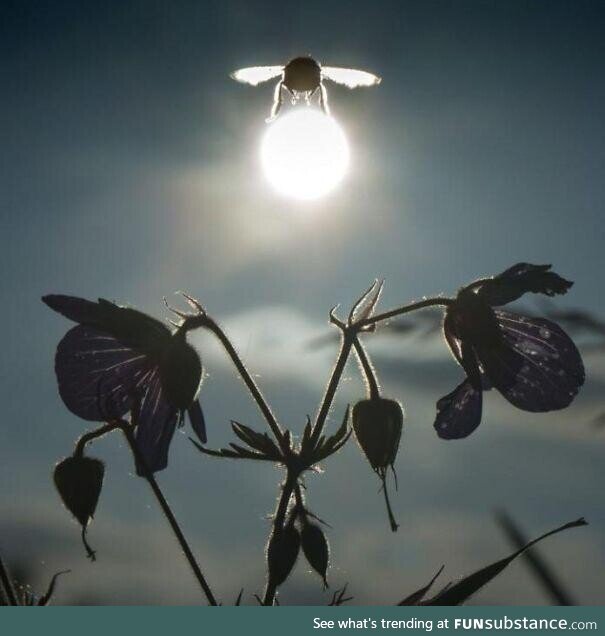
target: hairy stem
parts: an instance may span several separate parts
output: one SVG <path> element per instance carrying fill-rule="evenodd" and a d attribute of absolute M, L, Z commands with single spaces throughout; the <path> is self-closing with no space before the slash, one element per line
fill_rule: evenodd
<path fill-rule="evenodd" d="M 97 438 L 101 437 L 110 432 L 119 428 L 122 428 L 122 421 L 111 421 L 103 426 L 95 430 L 86 433 L 77 440 L 73 455 L 79 456 L 83 456 L 85 445 Z"/>
<path fill-rule="evenodd" d="M 281 486 L 281 491 L 275 512 L 270 536 L 273 536 L 282 530 L 285 524 L 285 520 L 291 498 L 297 482 L 298 476 L 288 469 L 285 481 Z M 277 587 L 270 579 L 269 574 L 268 575 L 262 603 L 265 606 L 271 606 L 274 604 Z"/>
<path fill-rule="evenodd" d="M 348 326 L 337 323 L 343 332 L 340 351 L 329 381 L 316 419 L 311 437 L 311 441 L 317 441 L 321 434 L 350 352 L 357 338 L 357 333 L 365 327 L 370 327 L 378 323 L 397 316 L 406 314 L 424 308 L 434 306 L 449 306 L 453 301 L 448 298 L 439 298 L 426 299 L 397 308 L 384 313 L 375 315 Z M 372 389 L 371 381 L 367 375 L 371 391 Z M 362 365 L 364 361 L 360 358 Z"/>
<path fill-rule="evenodd" d="M 13 606 L 17 606 L 19 604 L 7 569 L 1 557 L 0 558 L 0 579 L 6 595 L 7 600 L 9 605 Z"/>
<path fill-rule="evenodd" d="M 365 377 L 370 399 L 378 399 L 380 396 L 378 381 L 376 376 L 376 372 L 360 340 L 356 337 L 354 341 L 354 347 Z"/>
<path fill-rule="evenodd" d="M 301 484 L 297 481 L 295 485 L 295 495 L 296 505 L 299 511 L 304 512 L 305 508 L 304 501 L 304 497 L 302 491 Z"/>
<path fill-rule="evenodd" d="M 386 478 L 386 474 L 383 478 L 383 484 L 382 488 L 384 495 L 389 521 L 392 532 L 396 532 L 399 527 L 395 519 L 387 489 Z"/>
<path fill-rule="evenodd" d="M 330 378 L 316 418 L 310 440 L 316 442 L 319 438 L 321 434 L 344 370 L 347 361 L 356 336 L 352 329 L 346 327 L 343 332 L 339 354 Z"/>
<path fill-rule="evenodd" d="M 379 314 L 373 316 L 364 320 L 359 323 L 360 327 L 372 325 L 389 319 L 395 317 L 402 315 L 424 308 L 434 306 L 442 306 L 446 307 L 452 304 L 453 300 L 448 298 L 437 297 L 439 298 L 431 298 L 413 303 Z"/>
<path fill-rule="evenodd" d="M 217 606 L 218 604 L 193 554 L 181 529 L 152 472 L 148 469 L 143 456 L 139 450 L 131 427 L 123 424 L 122 428 L 134 456 L 152 490 L 182 549 L 192 570 L 210 605 Z"/>
<path fill-rule="evenodd" d="M 219 340 L 226 351 L 243 380 L 267 422 L 274 436 L 280 445 L 281 449 L 285 451 L 287 446 L 280 426 L 270 407 L 266 401 L 256 383 L 248 371 L 228 337 L 217 323 L 207 315 L 205 325 Z"/>

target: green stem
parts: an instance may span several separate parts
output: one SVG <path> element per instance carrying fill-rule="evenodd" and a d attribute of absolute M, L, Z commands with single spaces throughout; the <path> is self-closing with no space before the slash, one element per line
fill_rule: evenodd
<path fill-rule="evenodd" d="M 273 536 L 282 530 L 285 524 L 285 520 L 292 494 L 297 482 L 298 476 L 288 469 L 285 481 L 282 485 L 281 493 L 276 508 L 272 525 L 271 536 Z M 262 604 L 265 606 L 271 606 L 274 604 L 277 587 L 270 579 L 269 574 L 268 575 Z"/>
<path fill-rule="evenodd" d="M 375 370 L 362 344 L 356 336 L 354 343 L 354 347 L 365 377 L 370 399 L 378 399 L 380 396 L 380 392 Z"/>
<path fill-rule="evenodd" d="M 131 427 L 125 424 L 122 429 L 135 458 L 143 473 L 143 477 L 147 480 L 184 553 L 193 572 L 210 605 L 217 606 L 218 604 L 195 558 L 177 521 L 154 476 L 147 466 L 144 458 L 139 450 Z"/>
<path fill-rule="evenodd" d="M 426 299 L 413 303 L 376 315 L 353 324 L 347 325 L 336 323 L 342 331 L 341 348 L 322 401 L 315 423 L 311 437 L 311 441 L 317 441 L 321 434 L 335 394 L 351 350 L 354 345 L 358 332 L 365 327 L 369 327 L 385 320 L 431 306 L 449 306 L 453 301 L 448 298 L 439 298 Z"/>
<path fill-rule="evenodd" d="M 319 409 L 310 439 L 313 443 L 318 440 L 321 434 L 330 409 L 343 372 L 352 347 L 356 338 L 356 331 L 352 328 L 344 328 L 342 334 L 340 351 L 329 381 Z"/>
<path fill-rule="evenodd" d="M 297 481 L 294 492 L 295 496 L 296 504 L 298 511 L 305 512 L 304 498 L 301 487 L 300 483 Z"/>
<path fill-rule="evenodd" d="M 267 422 L 273 434 L 284 452 L 288 450 L 281 427 L 257 385 L 245 366 L 231 342 L 219 325 L 211 317 L 207 316 L 204 326 L 210 330 L 219 340 L 226 351 L 243 380 Z"/>
<path fill-rule="evenodd" d="M 389 521 L 391 528 L 392 532 L 396 532 L 399 527 L 395 519 L 393 511 L 390 503 L 390 499 L 387 492 L 386 475 L 382 478 L 383 484 L 382 489 L 383 491 L 386 505 Z"/>
<path fill-rule="evenodd" d="M 77 440 L 73 455 L 79 456 L 83 455 L 86 444 L 87 444 L 97 438 L 101 437 L 110 432 L 119 428 L 122 428 L 123 424 L 120 420 L 112 421 L 97 429 L 84 434 Z"/>
<path fill-rule="evenodd" d="M 448 298 L 442 298 L 440 297 L 427 299 L 413 303 L 379 314 L 373 316 L 362 321 L 358 324 L 360 327 L 372 325 L 389 319 L 395 317 L 402 315 L 424 308 L 434 306 L 442 306 L 447 307 L 452 304 L 453 300 Z"/>

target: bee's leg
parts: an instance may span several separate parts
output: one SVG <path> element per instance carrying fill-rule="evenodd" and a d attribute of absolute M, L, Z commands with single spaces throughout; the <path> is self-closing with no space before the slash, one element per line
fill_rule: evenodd
<path fill-rule="evenodd" d="M 310 106 L 311 101 L 316 95 L 320 89 L 320 88 L 319 84 L 317 87 L 308 93 L 306 94 L 308 95 L 307 104 L 309 104 Z"/>
<path fill-rule="evenodd" d="M 290 93 L 290 103 L 294 106 L 298 100 L 298 95 L 291 89 L 286 86 L 286 90 Z"/>
<path fill-rule="evenodd" d="M 325 114 L 329 116 L 330 114 L 330 109 L 328 103 L 327 91 L 325 87 L 322 82 L 319 87 L 320 93 L 319 102 L 322 109 Z"/>
<path fill-rule="evenodd" d="M 269 123 L 275 119 L 279 113 L 283 103 L 282 89 L 283 85 L 283 81 L 280 81 L 276 86 L 274 93 L 274 97 L 273 104 L 271 112 L 270 117 L 266 119 L 266 122 Z"/>

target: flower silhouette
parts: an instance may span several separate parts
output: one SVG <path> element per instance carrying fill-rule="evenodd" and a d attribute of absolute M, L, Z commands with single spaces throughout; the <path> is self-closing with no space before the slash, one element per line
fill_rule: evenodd
<path fill-rule="evenodd" d="M 202 380 L 202 366 L 198 354 L 186 341 L 186 332 L 198 326 L 200 314 L 177 314 L 184 319 L 174 332 L 161 322 L 141 312 L 100 299 L 97 303 L 71 296 L 49 295 L 41 299 L 52 309 L 79 324 L 67 333 L 57 347 L 55 366 L 60 395 L 68 409 L 85 420 L 96 421 L 120 418 L 136 406 L 137 414 L 136 441 L 147 468 L 153 472 L 161 470 L 167 466 L 169 446 L 177 424 L 182 424 L 186 410 L 195 432 L 202 442 L 206 442 L 205 421 L 197 398 Z M 194 300 L 188 299 L 200 310 Z"/>
<path fill-rule="evenodd" d="M 544 412 L 563 409 L 572 402 L 585 378 L 581 356 L 569 336 L 556 324 L 543 318 L 530 318 L 495 308 L 516 300 L 528 292 L 544 294 L 550 296 L 566 293 L 573 283 L 550 271 L 550 266 L 519 263 L 492 278 L 479 280 L 461 289 L 452 304 L 447 308 L 443 326 L 445 338 L 452 353 L 467 375 L 466 379 L 450 393 L 437 401 L 437 414 L 434 426 L 440 438 L 457 439 L 467 437 L 477 428 L 481 420 L 483 391 L 495 388 L 513 405 L 525 411 Z"/>

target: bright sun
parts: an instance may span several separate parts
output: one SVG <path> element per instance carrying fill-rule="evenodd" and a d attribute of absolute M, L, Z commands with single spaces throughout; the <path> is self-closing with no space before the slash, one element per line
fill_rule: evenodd
<path fill-rule="evenodd" d="M 334 119 L 315 109 L 300 107 L 280 117 L 268 127 L 261 144 L 261 159 L 264 171 L 269 182 L 281 194 L 301 200 L 311 200 L 319 198 L 334 189 L 345 175 L 349 162 L 349 149 L 346 137 L 342 129 Z"/>

